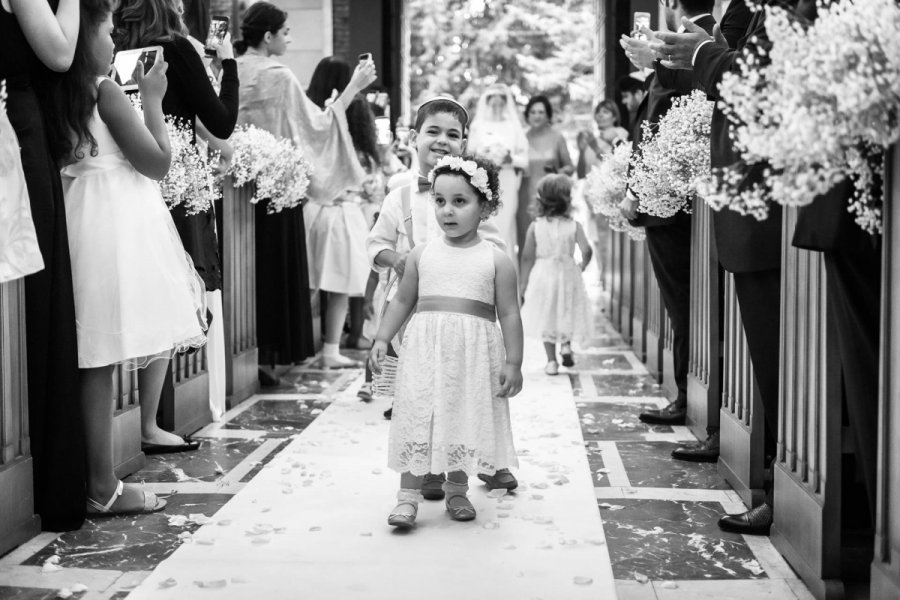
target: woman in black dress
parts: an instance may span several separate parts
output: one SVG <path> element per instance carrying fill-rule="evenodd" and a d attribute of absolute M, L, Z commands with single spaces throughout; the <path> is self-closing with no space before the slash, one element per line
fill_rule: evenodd
<path fill-rule="evenodd" d="M 232 134 L 237 120 L 239 83 L 232 48 L 227 38 L 217 51 L 222 70 L 221 87 L 218 95 L 209 80 L 203 62 L 187 37 L 189 33 L 183 22 L 181 0 L 122 0 L 114 15 L 117 42 L 121 49 L 132 49 L 155 45 L 161 46 L 168 66 L 167 74 L 168 86 L 162 105 L 166 117 L 173 117 L 193 131 L 198 118 L 214 137 L 225 139 Z M 209 292 L 222 289 L 222 270 L 214 210 L 189 216 L 182 205 L 171 209 L 172 216 L 184 246 Z M 192 450 L 199 446 L 197 441 L 180 438 L 174 434 L 154 428 L 156 409 L 151 403 L 160 401 L 155 393 L 141 399 L 142 419 L 154 420 L 144 423 L 144 431 L 153 430 L 155 438 L 141 440 L 146 445 L 145 452 L 159 453 Z"/>
<path fill-rule="evenodd" d="M 45 268 L 25 278 L 26 327 L 30 442 L 34 465 L 35 509 L 45 530 L 58 531 L 79 529 L 84 519 L 86 506 L 85 483 L 85 453 L 81 426 L 74 300 L 63 196 L 59 171 L 50 154 L 45 127 L 46 122 L 39 101 L 53 81 L 53 71 L 64 72 L 69 68 L 74 53 L 79 26 L 79 0 L 3 0 L 0 9 L 0 80 L 7 80 L 7 113 L 21 146 L 21 156 L 37 237 Z"/>

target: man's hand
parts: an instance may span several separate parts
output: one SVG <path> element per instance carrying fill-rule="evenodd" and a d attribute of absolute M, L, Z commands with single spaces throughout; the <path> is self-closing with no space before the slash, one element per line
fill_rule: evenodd
<path fill-rule="evenodd" d="M 656 59 L 656 56 L 647 40 L 633 38 L 626 35 L 621 35 L 620 44 L 625 51 L 627 57 L 636 68 L 643 69 L 652 68 Z"/>
<path fill-rule="evenodd" d="M 682 23 L 685 28 L 685 33 L 656 32 L 657 41 L 650 43 L 650 47 L 663 66 L 672 69 L 692 70 L 692 61 L 695 50 L 703 41 L 716 41 L 708 33 L 687 18 L 682 18 Z"/>
<path fill-rule="evenodd" d="M 630 194 L 629 194 L 619 203 L 619 208 L 621 213 L 626 219 L 631 220 L 635 219 L 637 215 L 637 210 L 639 202 L 637 198 Z"/>

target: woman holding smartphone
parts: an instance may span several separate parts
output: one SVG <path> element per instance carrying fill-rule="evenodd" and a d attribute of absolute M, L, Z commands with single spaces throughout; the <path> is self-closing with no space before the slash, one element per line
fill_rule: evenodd
<path fill-rule="evenodd" d="M 242 40 L 236 43 L 241 84 L 239 123 L 253 125 L 282 138 L 293 140 L 312 164 L 313 171 L 307 197 L 310 202 L 328 202 L 340 196 L 348 187 L 361 185 L 366 176 L 358 158 L 348 127 L 345 111 L 352 98 L 376 78 L 374 65 L 369 61 L 358 65 L 346 86 L 326 109 L 321 109 L 308 98 L 294 74 L 274 58 L 283 54 L 291 40 L 286 12 L 268 2 L 260 1 L 246 9 L 241 22 Z M 256 207 L 257 328 L 262 384 L 278 383 L 270 366 L 300 362 L 314 353 L 311 316 L 304 209 L 299 207 L 269 215 L 262 201 Z M 326 366 L 343 366 L 336 346 L 327 343 L 323 353 Z"/>
<path fill-rule="evenodd" d="M 199 119 L 212 136 L 224 139 L 230 136 L 237 122 L 239 83 L 236 64 L 228 35 L 223 43 L 216 45 L 217 60 L 222 64 L 221 90 L 217 92 L 209 79 L 203 62 L 188 38 L 188 32 L 182 18 L 183 10 L 182 0 L 122 0 L 114 16 L 119 49 L 132 49 L 155 45 L 161 46 L 168 66 L 167 76 L 168 86 L 162 105 L 165 115 L 176 119 L 194 130 Z M 184 246 L 209 292 L 222 289 L 222 273 L 214 210 L 189 216 L 183 206 L 172 208 L 172 216 Z M 153 427 L 147 422 L 145 429 L 153 433 L 149 436 L 142 435 L 145 452 L 158 453 L 196 450 L 200 443 Z M 142 397 L 142 415 L 155 421 L 156 407 L 144 404 Z M 158 404 L 159 397 L 146 400 Z"/>

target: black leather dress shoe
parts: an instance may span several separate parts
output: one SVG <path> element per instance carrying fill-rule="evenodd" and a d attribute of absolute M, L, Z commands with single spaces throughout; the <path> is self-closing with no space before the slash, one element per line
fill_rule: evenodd
<path fill-rule="evenodd" d="M 672 451 L 671 456 L 676 459 L 693 462 L 701 462 L 712 463 L 717 462 L 719 455 L 719 432 L 712 434 L 703 442 L 696 444 L 681 446 Z"/>
<path fill-rule="evenodd" d="M 660 410 L 647 410 L 639 415 L 639 420 L 647 424 L 660 425 L 684 425 L 686 416 L 686 406 L 679 406 L 672 404 Z"/>
<path fill-rule="evenodd" d="M 763 504 L 744 513 L 733 515 L 727 515 L 720 518 L 718 522 L 719 528 L 724 531 L 742 534 L 757 535 L 769 535 L 770 529 L 773 522 L 773 512 L 771 506 L 764 502 Z"/>

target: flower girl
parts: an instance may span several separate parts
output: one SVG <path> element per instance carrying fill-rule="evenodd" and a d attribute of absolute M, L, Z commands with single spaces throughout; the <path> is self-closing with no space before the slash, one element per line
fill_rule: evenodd
<path fill-rule="evenodd" d="M 558 374 L 559 365 L 556 355 L 556 345 L 561 343 L 562 365 L 568 367 L 574 366 L 571 347 L 572 338 L 589 339 L 593 323 L 587 294 L 581 273 L 591 260 L 592 250 L 581 225 L 570 217 L 572 182 L 566 175 L 554 175 L 544 176 L 538 183 L 536 204 L 538 216 L 527 230 L 522 260 L 521 285 L 524 294 L 523 319 L 528 336 L 543 339 L 548 362 L 544 370 L 549 376 Z M 577 243 L 583 259 L 579 269 L 574 259 L 574 248 Z"/>
<path fill-rule="evenodd" d="M 71 161 L 62 170 L 73 277 L 82 407 L 88 453 L 88 514 L 129 514 L 161 510 L 166 502 L 134 485 L 125 486 L 114 474 L 112 434 L 113 406 L 113 372 L 116 365 L 139 370 L 142 442 L 146 444 L 183 444 L 185 440 L 156 426 L 156 413 L 163 381 L 174 351 L 205 344 L 202 298 L 203 288 L 183 248 L 156 181 L 166 176 L 170 162 L 170 146 L 161 105 L 167 88 L 166 63 L 161 55 L 145 75 L 141 64 L 135 72 L 145 111 L 143 123 L 119 86 L 107 77 L 113 54 L 111 3 L 107 0 L 81 0 L 81 26 L 72 68 L 63 77 L 55 108 L 60 120 L 55 126 L 55 143 Z"/>
<path fill-rule="evenodd" d="M 447 481 L 443 484 L 446 506 L 452 520 L 463 521 L 475 519 L 475 509 L 466 496 L 470 474 L 493 475 L 498 469 L 518 466 L 510 426 L 508 398 L 517 394 L 522 386 L 521 368 L 523 345 L 514 265 L 507 255 L 478 236 L 478 224 L 496 211 L 499 205 L 498 167 L 482 159 L 444 156 L 430 174 L 435 214 L 444 236 L 415 247 L 409 255 L 399 288 L 383 319 L 370 354 L 373 370 L 379 373 L 389 344 L 411 312 L 416 311 L 405 331 L 399 361 L 389 448 L 388 467 L 401 473 L 397 504 L 387 522 L 400 529 L 414 526 L 421 495 L 421 479 L 425 474 L 447 472 Z"/>

